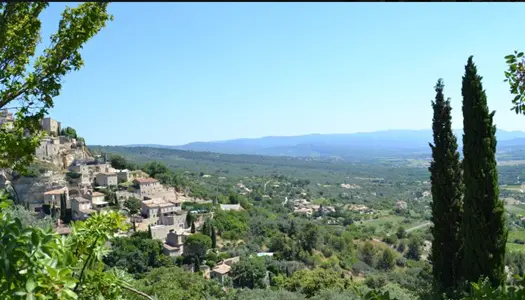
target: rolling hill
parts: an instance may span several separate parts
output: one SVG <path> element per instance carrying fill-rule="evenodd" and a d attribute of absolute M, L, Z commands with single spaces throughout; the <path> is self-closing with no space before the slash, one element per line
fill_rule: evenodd
<path fill-rule="evenodd" d="M 206 142 L 195 142 L 178 146 L 143 144 L 126 145 L 126 147 L 151 147 L 203 152 L 211 152 L 227 154 L 246 154 L 270 156 L 309 157 L 335 157 L 345 159 L 384 157 L 390 157 L 401 158 L 405 157 L 420 158 L 426 158 L 431 154 L 428 144 L 432 139 L 432 130 L 387 130 L 373 132 L 345 134 L 313 134 L 297 136 L 271 136 L 259 138 L 247 139 L 248 138 L 222 141 Z M 525 132 L 498 130 L 497 134 L 499 151 L 506 151 L 513 149 L 525 148 Z M 461 148 L 462 130 L 454 130 Z"/>

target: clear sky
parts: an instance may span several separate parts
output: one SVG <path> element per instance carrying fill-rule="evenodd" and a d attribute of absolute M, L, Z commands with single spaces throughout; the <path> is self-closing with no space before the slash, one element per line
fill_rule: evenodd
<path fill-rule="evenodd" d="M 525 40 L 519 35 L 525 15 L 523 4 L 514 3 L 210 3 L 112 3 L 109 10 L 116 18 L 83 48 L 84 66 L 79 72 L 68 74 L 50 115 L 67 126 L 72 126 L 91 144 L 111 145 L 141 143 L 176 145 L 191 142 L 280 135 L 297 135 L 315 133 L 346 133 L 392 129 L 427 129 L 431 127 L 432 112 L 430 102 L 435 94 L 433 87 L 440 76 L 444 79 L 446 97 L 452 97 L 454 128 L 462 128 L 461 101 L 461 79 L 468 56 L 473 55 L 487 92 L 490 109 L 497 110 L 495 121 L 499 128 L 510 130 L 525 130 L 525 118 L 510 111 L 511 97 L 504 79 L 505 62 L 503 57 L 516 49 L 525 50 Z M 57 26 L 60 12 L 66 3 L 53 3 L 43 15 L 43 34 L 50 34 Z"/>

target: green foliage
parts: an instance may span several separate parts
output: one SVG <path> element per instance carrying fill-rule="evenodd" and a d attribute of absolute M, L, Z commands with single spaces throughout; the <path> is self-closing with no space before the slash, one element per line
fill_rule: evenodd
<path fill-rule="evenodd" d="M 324 289 L 331 289 L 339 291 L 351 288 L 351 284 L 350 280 L 341 276 L 341 274 L 333 271 L 318 268 L 312 270 L 306 269 L 300 270 L 294 273 L 283 281 L 280 286 L 285 289 L 294 292 L 300 292 L 306 295 L 306 297 L 311 297 L 317 294 Z"/>
<path fill-rule="evenodd" d="M 387 248 L 383 251 L 383 253 L 377 264 L 378 269 L 388 271 L 393 269 L 395 265 L 395 256 L 392 250 L 388 248 Z"/>
<path fill-rule="evenodd" d="M 83 45 L 101 30 L 112 17 L 107 12 L 108 2 L 91 2 L 83 3 L 74 8 L 68 7 L 63 13 L 57 32 L 51 35 L 50 44 L 39 56 L 36 52 L 37 46 L 43 40 L 40 34 L 41 22 L 38 17 L 48 7 L 48 2 L 0 2 L 0 13 L 3 17 L 0 23 L 0 65 L 4 66 L 0 70 L 0 109 L 16 109 L 16 118 L 11 131 L 2 126 L 0 133 L 0 167 L 23 171 L 33 161 L 35 149 L 40 144 L 40 120 L 54 105 L 53 98 L 59 95 L 62 86 L 61 82 L 64 76 L 71 71 L 78 71 L 83 65 L 83 61 L 79 51 Z"/>
<path fill-rule="evenodd" d="M 122 170 L 123 169 L 134 170 L 138 167 L 135 164 L 128 162 L 126 158 L 120 155 L 114 154 L 113 154 L 109 156 L 110 163 L 111 161 L 111 166 L 116 169 Z"/>
<path fill-rule="evenodd" d="M 462 177 L 459 154 L 457 150 L 457 141 L 452 131 L 452 122 L 450 100 L 445 98 L 443 93 L 444 87 L 444 82 L 440 78 L 435 87 L 436 97 L 432 104 L 434 113 L 433 120 L 433 128 L 434 144 L 430 144 L 432 151 L 432 160 L 429 169 L 431 174 L 432 210 L 432 225 L 431 230 L 433 238 L 433 242 L 431 250 L 431 257 L 434 277 L 439 291 L 449 293 L 456 288 L 460 280 L 460 268 L 462 260 L 462 238 L 460 232 L 460 228 L 462 216 L 462 200 L 463 194 Z M 410 254 L 416 258 L 420 255 L 409 249 Z"/>
<path fill-rule="evenodd" d="M 239 300 L 249 299 L 252 300 L 284 300 L 282 299 L 291 300 L 306 300 L 305 296 L 301 294 L 296 292 L 292 292 L 285 290 L 255 289 L 244 289 L 237 292 L 234 299 Z"/>
<path fill-rule="evenodd" d="M 297 240 L 299 244 L 304 251 L 308 251 L 311 255 L 312 250 L 316 248 L 318 244 L 320 238 L 319 227 L 312 223 L 306 223 L 301 229 L 301 230 L 298 235 Z"/>
<path fill-rule="evenodd" d="M 49 229 L 53 227 L 56 222 L 55 220 L 48 216 L 41 218 L 27 210 L 23 207 L 19 205 L 15 205 L 7 208 L 3 210 L 3 213 L 8 214 L 17 219 L 21 222 L 24 227 L 34 227 L 44 229 Z"/>
<path fill-rule="evenodd" d="M 248 258 L 242 259 L 237 263 L 232 266 L 231 272 L 233 280 L 234 286 L 244 288 L 262 288 L 266 287 L 264 280 L 266 276 L 266 261 L 264 257 L 257 257 L 255 258 Z"/>
<path fill-rule="evenodd" d="M 131 198 L 126 199 L 124 203 L 124 207 L 128 209 L 130 214 L 131 215 L 133 215 L 138 214 L 141 208 L 141 201 L 138 199 L 134 197 L 129 197 Z"/>
<path fill-rule="evenodd" d="M 477 282 L 471 284 L 471 289 L 469 295 L 460 299 L 465 300 L 490 299 L 507 300 L 512 300 L 525 299 L 525 279 L 518 276 L 515 277 L 516 284 L 511 286 L 506 286 L 506 285 L 495 287 L 492 284 L 489 278 L 481 279 Z"/>
<path fill-rule="evenodd" d="M 505 56 L 505 58 L 508 68 L 505 74 L 506 79 L 504 81 L 509 83 L 510 93 L 515 96 L 512 101 L 514 106 L 510 109 L 515 111 L 517 115 L 518 114 L 525 114 L 525 58 L 523 52 L 514 51 L 514 53 L 509 55 Z"/>
<path fill-rule="evenodd" d="M 211 242 L 211 248 L 213 249 L 217 248 L 217 240 L 216 231 L 214 227 L 212 225 L 211 230 L 211 235 L 210 233 Z"/>
<path fill-rule="evenodd" d="M 71 235 L 65 238 L 60 237 L 49 228 L 45 229 L 25 226 L 20 220 L 7 211 L 3 211 L 0 215 L 0 232 L 3 242 L 0 246 L 0 256 L 4 264 L 0 271 L 0 299 L 91 299 L 103 297 L 107 299 L 116 299 L 122 287 L 122 279 L 113 271 L 103 272 L 102 258 L 107 252 L 106 243 L 116 231 L 125 229 L 122 216 L 114 212 L 109 212 L 103 215 L 97 213 L 84 222 L 74 222 Z"/>
<path fill-rule="evenodd" d="M 184 248 L 185 255 L 193 257 L 199 260 L 202 258 L 211 247 L 211 238 L 207 235 L 199 233 L 195 233 L 187 237 L 185 241 Z"/>
<path fill-rule="evenodd" d="M 468 60 L 463 78 L 462 90 L 463 100 L 463 122 L 464 128 L 463 145 L 463 171 L 465 188 L 464 201 L 464 211 L 462 223 L 462 238 L 464 242 L 463 265 L 463 275 L 466 280 L 474 282 L 485 276 L 489 277 L 494 286 L 501 285 L 505 279 L 504 267 L 506 244 L 508 232 L 506 226 L 504 204 L 499 198 L 497 163 L 495 155 L 496 151 L 496 128 L 493 124 L 493 117 L 495 112 L 489 113 L 486 95 L 471 55 Z"/>
<path fill-rule="evenodd" d="M 402 226 L 400 226 L 397 230 L 396 234 L 399 239 L 402 239 L 406 237 L 406 232 L 404 227 Z"/>
<path fill-rule="evenodd" d="M 213 222 L 213 226 L 217 229 L 220 236 L 225 239 L 233 240 L 242 239 L 247 233 L 249 229 L 248 224 L 248 213 L 243 211 L 217 211 L 214 216 Z"/>
<path fill-rule="evenodd" d="M 62 129 L 60 133 L 61 136 L 65 136 L 71 138 L 77 139 L 77 134 L 76 130 L 71 127 L 67 127 L 63 129 Z"/>
<path fill-rule="evenodd" d="M 408 250 L 405 256 L 409 259 L 416 260 L 414 261 L 419 261 L 421 257 L 421 242 L 419 238 L 414 236 L 409 240 L 408 246 Z"/>
<path fill-rule="evenodd" d="M 141 279 L 133 282 L 133 286 L 140 291 L 150 295 L 156 295 L 156 300 L 162 300 L 185 299 L 190 300 L 211 299 L 211 297 L 215 297 L 219 299 L 224 299 L 225 293 L 217 282 L 213 280 L 206 280 L 200 274 L 187 272 L 178 267 L 163 267 L 159 268 L 155 268 Z M 134 300 L 142 300 L 145 298 L 134 293 L 127 293 L 125 299 Z"/>
<path fill-rule="evenodd" d="M 158 175 L 169 173 L 169 169 L 163 164 L 159 162 L 155 161 L 147 163 L 141 168 L 141 169 L 152 177 L 157 178 Z"/>
<path fill-rule="evenodd" d="M 377 250 L 371 242 L 367 241 L 364 245 L 362 249 L 361 254 L 363 262 L 364 262 L 370 266 L 373 266 L 373 263 L 374 257 L 377 252 Z"/>
<path fill-rule="evenodd" d="M 155 268 L 164 266 L 168 267 L 173 265 L 172 259 L 162 253 L 162 243 L 158 240 L 149 239 L 140 234 L 135 234 L 130 237 L 118 237 L 111 240 L 111 247 L 112 251 L 103 259 L 104 263 L 111 268 L 115 267 L 124 270 L 129 273 L 138 277 L 140 274 L 148 272 Z"/>

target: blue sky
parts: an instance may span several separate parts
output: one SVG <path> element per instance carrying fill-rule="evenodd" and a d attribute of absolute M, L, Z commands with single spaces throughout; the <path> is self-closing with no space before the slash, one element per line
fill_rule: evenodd
<path fill-rule="evenodd" d="M 81 50 L 86 64 L 81 70 L 66 76 L 61 94 L 56 100 L 50 116 L 74 128 L 91 144 L 111 145 L 136 143 L 181 144 L 191 142 L 280 135 L 296 135 L 314 133 L 346 133 L 392 129 L 426 129 L 431 127 L 433 88 L 438 78 L 444 78 L 446 97 L 452 97 L 454 128 L 462 128 L 461 101 L 461 79 L 468 56 L 473 54 L 487 92 L 490 109 L 497 111 L 495 121 L 498 127 L 507 130 L 525 130 L 525 118 L 510 111 L 510 96 L 503 75 L 506 66 L 503 57 L 516 49 L 525 49 L 525 42 L 517 33 L 525 17 L 525 10 L 517 3 L 201 3 L 112 3 L 109 10 L 116 18 Z M 44 38 L 56 29 L 64 3 L 52 3 L 42 16 Z"/>

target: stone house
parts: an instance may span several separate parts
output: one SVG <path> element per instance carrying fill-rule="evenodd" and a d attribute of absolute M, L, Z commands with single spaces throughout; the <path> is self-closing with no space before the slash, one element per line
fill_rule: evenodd
<path fill-rule="evenodd" d="M 156 179 L 152 178 L 138 178 L 133 181 L 134 185 L 138 187 L 138 191 L 139 190 L 141 195 L 144 196 L 153 194 L 158 191 L 161 190 L 162 186 Z"/>
<path fill-rule="evenodd" d="M 95 179 L 96 183 L 101 186 L 116 186 L 118 185 L 118 181 L 117 176 L 115 173 L 97 173 Z"/>
<path fill-rule="evenodd" d="M 210 278 L 214 279 L 218 281 L 223 285 L 224 285 L 227 277 L 228 277 L 231 270 L 231 266 L 224 264 L 219 264 L 221 265 L 217 265 L 211 270 L 210 274 Z"/>
<path fill-rule="evenodd" d="M 178 229 L 185 229 L 190 225 L 186 223 L 187 212 L 185 211 L 175 211 L 174 213 L 167 215 L 162 215 L 158 217 L 157 223 L 162 225 L 173 226 Z"/>
<path fill-rule="evenodd" d="M 224 285 L 226 278 L 228 277 L 231 270 L 231 266 L 236 263 L 240 262 L 240 257 L 233 257 L 220 262 L 212 269 L 210 273 L 210 277 L 214 279 L 219 281 L 220 283 Z"/>
<path fill-rule="evenodd" d="M 92 202 L 101 202 L 105 201 L 105 194 L 98 192 L 94 191 L 90 193 L 88 193 L 88 197 L 91 201 Z"/>
<path fill-rule="evenodd" d="M 184 245 L 185 235 L 176 233 L 175 230 L 171 229 L 167 235 L 165 243 L 163 243 L 163 253 L 166 255 L 173 257 L 182 256 L 184 252 Z"/>
<path fill-rule="evenodd" d="M 115 172 L 117 176 L 118 182 L 126 182 L 130 181 L 130 177 L 131 178 L 129 170 L 125 169 L 123 170 L 115 170 Z"/>
<path fill-rule="evenodd" d="M 88 194 L 88 196 L 91 202 L 91 205 L 93 209 L 98 211 L 103 210 L 109 207 L 109 203 L 105 201 L 105 194 L 98 192 L 93 192 L 90 194 Z"/>
<path fill-rule="evenodd" d="M 61 123 L 51 118 L 47 117 L 42 119 L 40 123 L 41 127 L 42 130 L 47 132 L 49 135 L 54 136 L 59 136 L 60 131 Z"/>
<path fill-rule="evenodd" d="M 170 216 L 175 214 L 175 212 L 181 212 L 181 203 L 168 202 L 160 198 L 154 198 L 156 199 L 146 200 L 142 201 L 141 206 L 141 214 L 146 218 L 158 218 L 162 216 Z"/>
<path fill-rule="evenodd" d="M 72 172 L 83 174 L 88 174 L 90 173 L 89 166 L 85 164 L 74 164 L 69 167 L 69 170 Z"/>
<path fill-rule="evenodd" d="M 75 197 L 71 199 L 72 215 L 73 220 L 84 220 L 88 218 L 91 214 L 95 212 L 92 208 L 90 200 L 80 197 Z"/>
<path fill-rule="evenodd" d="M 69 196 L 69 191 L 67 187 L 63 187 L 61 188 L 52 190 L 44 192 L 44 205 L 48 205 L 51 207 L 54 205 L 56 209 L 60 209 L 61 208 L 61 204 L 60 197 L 64 194 L 66 198 L 66 208 L 71 208 L 71 204 Z"/>
<path fill-rule="evenodd" d="M 80 184 L 85 185 L 87 185 L 91 183 L 91 176 L 90 171 L 88 165 L 82 164 L 83 165 L 78 164 L 80 165 L 71 165 L 69 168 L 70 172 L 81 174 L 80 180 Z"/>

